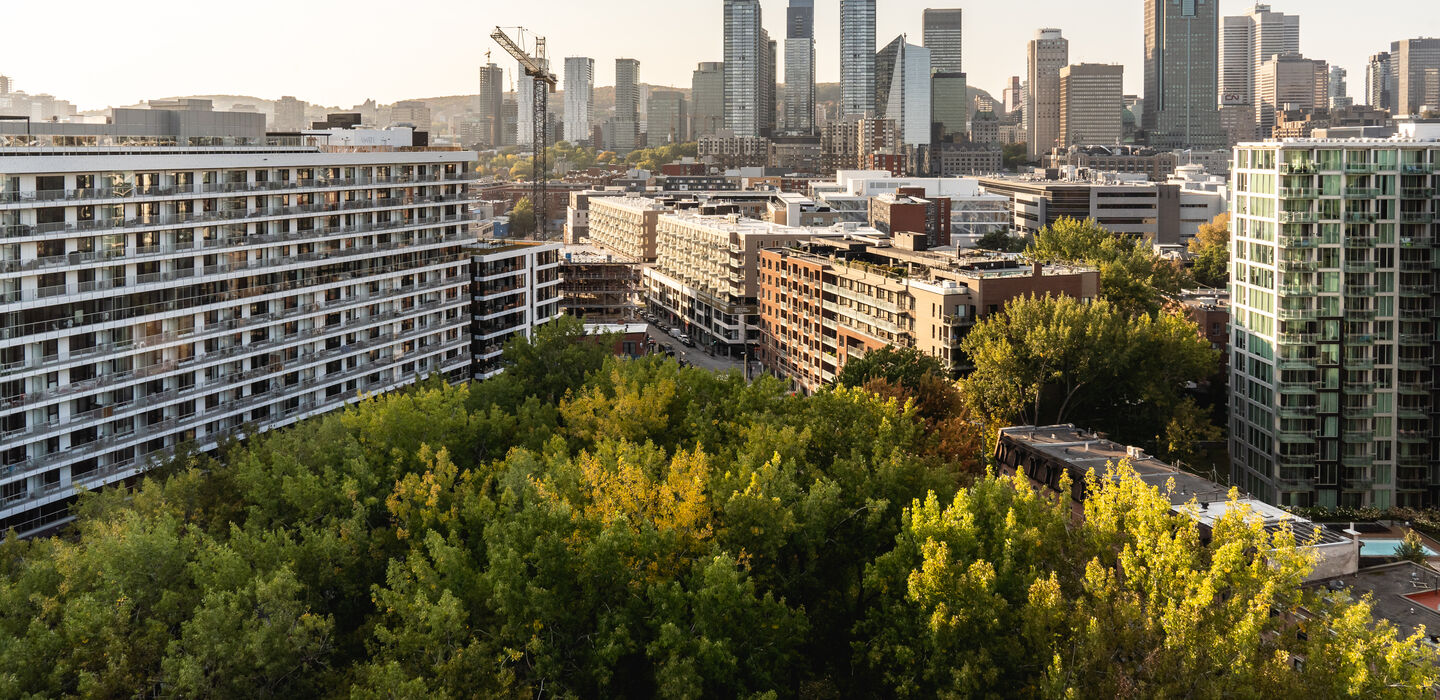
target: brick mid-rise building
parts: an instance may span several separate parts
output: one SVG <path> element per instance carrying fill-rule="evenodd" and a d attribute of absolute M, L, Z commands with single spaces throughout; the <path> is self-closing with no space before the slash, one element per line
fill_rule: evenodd
<path fill-rule="evenodd" d="M 926 197 L 924 188 L 902 187 L 893 193 L 883 194 L 871 199 L 869 206 L 869 225 L 884 233 L 890 234 L 902 232 L 924 234 L 928 247 L 946 246 L 950 245 L 951 223 L 950 200 L 946 197 Z"/>
<path fill-rule="evenodd" d="M 1099 273 L 1092 269 L 1020 264 L 1004 257 L 984 256 L 963 259 L 893 246 L 891 240 L 866 234 L 841 238 L 818 238 L 760 252 L 758 309 L 763 347 L 760 358 L 770 373 L 790 379 L 798 391 L 811 392 L 831 382 L 849 360 L 886 346 L 915 348 L 958 373 L 969 365 L 960 348 L 961 342 L 977 320 L 1001 310 L 1013 298 L 1035 294 L 1065 295 L 1089 301 L 1098 295 Z"/>

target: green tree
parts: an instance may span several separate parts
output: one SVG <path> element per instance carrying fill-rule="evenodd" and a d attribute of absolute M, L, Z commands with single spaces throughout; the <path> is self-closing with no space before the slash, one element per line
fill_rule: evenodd
<path fill-rule="evenodd" d="M 1015 171 L 1031 163 L 1028 154 L 1028 145 L 1024 143 L 1014 143 L 1012 144 L 1005 144 L 1002 148 L 1002 157 L 1003 167 L 1008 171 Z"/>
<path fill-rule="evenodd" d="M 975 247 L 979 249 L 1004 252 L 1022 252 L 1025 247 L 1024 238 L 1017 236 L 1013 236 L 1004 231 L 996 230 L 984 235 L 976 242 Z"/>
<path fill-rule="evenodd" d="M 1155 314 L 1163 307 L 1168 296 L 1178 293 L 1192 281 L 1182 267 L 1157 255 L 1149 244 L 1141 238 L 1116 234 L 1100 227 L 1094 221 L 1063 218 L 1037 233 L 1025 254 L 1032 260 L 1094 266 L 1100 270 L 1100 295 L 1129 315 Z"/>
<path fill-rule="evenodd" d="M 1409 530 L 1395 550 L 1395 556 L 1403 560 L 1421 564 L 1425 563 L 1426 555 L 1424 542 L 1415 530 Z"/>
<path fill-rule="evenodd" d="M 1175 313 L 1131 317 L 1104 300 L 1087 304 L 1071 297 L 1019 297 L 976 325 L 961 344 L 976 369 L 962 384 L 962 392 L 973 409 L 992 429 L 1018 423 L 1041 425 L 1075 422 L 1110 431 L 1125 440 L 1151 445 L 1181 401 L 1185 384 L 1211 376 L 1218 354 L 1201 339 L 1188 319 Z"/>
<path fill-rule="evenodd" d="M 1230 217 L 1229 213 L 1221 213 L 1210 222 L 1201 225 L 1196 235 L 1189 243 L 1189 252 L 1194 256 L 1193 273 L 1196 281 L 1207 286 L 1219 288 L 1228 288 L 1229 276 L 1229 252 L 1230 236 L 1229 231 Z"/>
<path fill-rule="evenodd" d="M 1367 630 L 1368 606 L 1334 602 L 1299 587 L 1314 563 L 1297 545 L 1309 533 L 1271 532 L 1234 499 L 1203 542 L 1198 521 L 1173 510 L 1168 499 L 1121 463 L 1104 480 L 1089 474 L 1083 520 L 1075 524 L 1066 495 L 1035 494 L 1025 479 L 989 478 L 958 494 L 949 505 L 934 497 L 912 504 L 894 550 L 878 559 L 867 573 L 871 588 L 885 592 L 861 626 L 868 642 L 855 648 L 857 659 L 879 683 L 878 692 L 899 697 L 1041 696 L 1052 697 L 1215 697 L 1307 694 L 1328 697 L 1404 697 L 1424 695 L 1439 677 L 1435 650 L 1399 639 L 1388 622 Z M 1301 609 L 1321 614 L 1312 625 Z"/>
<path fill-rule="evenodd" d="M 510 221 L 510 231 L 512 236 L 522 237 L 534 233 L 536 229 L 535 210 L 529 196 L 520 198 L 509 213 Z"/>
<path fill-rule="evenodd" d="M 881 379 L 910 388 L 916 388 L 922 379 L 931 375 L 944 375 L 944 369 L 938 359 L 927 355 L 914 348 L 897 348 L 893 346 L 886 346 L 866 353 L 863 357 L 847 361 L 836 378 L 836 384 L 849 387 L 861 387 L 873 379 Z"/>

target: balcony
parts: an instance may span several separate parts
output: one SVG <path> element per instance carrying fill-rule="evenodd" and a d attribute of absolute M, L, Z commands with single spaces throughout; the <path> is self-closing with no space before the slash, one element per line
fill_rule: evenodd
<path fill-rule="evenodd" d="M 1347 162 L 1344 167 L 1344 171 L 1348 173 L 1359 173 L 1357 174 L 1371 173 L 1375 171 L 1377 166 L 1373 163 L 1349 163 Z"/>
<path fill-rule="evenodd" d="M 1346 261 L 1343 265 L 1344 272 L 1352 274 L 1367 274 L 1374 273 L 1377 268 L 1377 263 L 1369 261 Z"/>
<path fill-rule="evenodd" d="M 1374 431 L 1346 431 L 1342 437 L 1342 442 L 1353 444 L 1367 444 L 1373 442 L 1375 438 Z"/>
<path fill-rule="evenodd" d="M 1397 417 L 1407 420 L 1429 420 L 1430 409 L 1418 406 L 1401 406 L 1397 407 L 1396 412 Z"/>
<path fill-rule="evenodd" d="M 1402 395 L 1415 396 L 1429 396 L 1433 388 L 1433 382 L 1429 380 L 1420 380 L 1416 381 L 1402 381 L 1398 383 L 1398 393 Z"/>
<path fill-rule="evenodd" d="M 1397 359 L 1397 369 L 1408 371 L 1428 371 L 1432 369 L 1432 361 L 1428 359 L 1402 357 Z"/>
<path fill-rule="evenodd" d="M 1279 213 L 1279 220 L 1281 224 L 1290 223 L 1317 223 L 1319 220 L 1319 214 L 1315 212 L 1283 211 Z"/>
<path fill-rule="evenodd" d="M 1381 194 L 1379 188 L 1363 187 L 1350 187 L 1345 189 L 1343 197 L 1347 199 L 1365 199 L 1377 197 Z"/>
<path fill-rule="evenodd" d="M 1293 174 L 1297 175 L 1308 174 L 1315 174 L 1317 170 L 1313 162 L 1302 162 L 1288 163 L 1279 163 L 1279 172 L 1282 174 Z"/>
<path fill-rule="evenodd" d="M 1313 430 L 1277 430 L 1275 434 L 1277 442 L 1288 444 L 1308 444 L 1314 441 L 1318 435 L 1317 431 Z"/>
<path fill-rule="evenodd" d="M 1277 413 L 1281 418 L 1298 419 L 1303 419 L 1314 418 L 1319 407 L 1312 404 L 1311 405 L 1295 406 L 1278 406 Z"/>
<path fill-rule="evenodd" d="M 1290 345 L 1311 345 L 1317 342 L 1319 338 L 1317 333 L 1283 332 L 1276 335 L 1276 341 L 1281 344 Z"/>
<path fill-rule="evenodd" d="M 1278 391 L 1280 394 L 1295 395 L 1306 395 L 1315 393 L 1320 387 L 1319 381 L 1283 381 L 1278 383 Z"/>
<path fill-rule="evenodd" d="M 1420 346 L 1429 347 L 1433 342 L 1432 337 L 1427 334 L 1400 334 L 1399 341 L 1402 346 Z"/>
<path fill-rule="evenodd" d="M 1320 286 L 1315 284 L 1283 284 L 1278 287 L 1279 293 L 1283 296 L 1312 296 L 1321 293 Z"/>
<path fill-rule="evenodd" d="M 1357 454 L 1355 455 L 1345 455 L 1341 457 L 1341 464 L 1348 468 L 1369 468 L 1374 462 L 1374 455 L 1368 454 Z"/>
<path fill-rule="evenodd" d="M 1362 321 L 1374 321 L 1378 312 L 1374 309 L 1345 309 L 1344 316 L 1347 320 Z"/>
<path fill-rule="evenodd" d="M 1319 196 L 1319 192 L 1316 188 L 1310 187 L 1295 187 L 1289 188 L 1283 187 L 1278 189 L 1278 196 L 1283 199 L 1314 199 Z"/>
<path fill-rule="evenodd" d="M 1373 370 L 1375 366 L 1375 360 L 1368 358 L 1355 358 L 1357 359 L 1346 358 L 1343 362 L 1343 366 L 1346 370 L 1365 371 Z"/>
<path fill-rule="evenodd" d="M 1322 240 L 1316 236 L 1289 236 L 1283 235 L 1278 238 L 1279 245 L 1283 248 L 1313 248 L 1318 246 Z"/>
<path fill-rule="evenodd" d="M 1401 172 L 1405 174 L 1428 174 L 1434 172 L 1435 168 L 1435 164 L 1429 163 L 1409 163 L 1401 165 Z"/>
<path fill-rule="evenodd" d="M 1364 419 L 1373 418 L 1375 414 L 1375 406 L 1344 406 L 1342 409 L 1342 415 L 1348 419 Z"/>
<path fill-rule="evenodd" d="M 1428 467 L 1431 461 L 1430 457 L 1423 455 L 1398 455 L 1395 459 L 1397 467 L 1406 468 L 1415 468 Z"/>
<path fill-rule="evenodd" d="M 1277 319 L 1284 321 L 1312 320 L 1318 317 L 1318 309 L 1282 309 L 1277 310 Z"/>
<path fill-rule="evenodd" d="M 1313 272 L 1318 270 L 1319 265 L 1318 261 L 1312 260 L 1279 260 L 1276 267 L 1282 272 Z"/>
<path fill-rule="evenodd" d="M 1434 292 L 1434 286 L 1425 284 L 1415 285 L 1411 285 L 1400 285 L 1399 290 L 1399 295 L 1403 298 L 1430 298 Z"/>
<path fill-rule="evenodd" d="M 1366 395 L 1373 394 L 1377 389 L 1377 384 L 1374 382 L 1346 382 L 1343 384 L 1345 393 Z"/>
<path fill-rule="evenodd" d="M 1344 239 L 1344 246 L 1351 248 L 1373 248 L 1378 241 L 1376 237 L 1372 235 L 1362 234 L 1352 235 Z"/>
<path fill-rule="evenodd" d="M 1360 224 L 1372 224 L 1378 222 L 1378 215 L 1368 212 L 1347 212 L 1344 219 L 1347 223 Z"/>
<path fill-rule="evenodd" d="M 1399 216 L 1401 223 L 1406 224 L 1428 224 L 1433 223 L 1435 219 L 1434 214 L 1427 212 L 1401 212 Z"/>
<path fill-rule="evenodd" d="M 1401 194 L 1403 198 L 1412 199 L 1429 199 L 1434 197 L 1436 193 L 1436 188 L 1402 188 Z"/>

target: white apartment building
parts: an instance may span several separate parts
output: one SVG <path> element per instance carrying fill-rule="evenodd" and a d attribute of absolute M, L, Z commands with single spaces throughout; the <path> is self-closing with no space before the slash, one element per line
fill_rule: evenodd
<path fill-rule="evenodd" d="M 588 142 L 592 139 L 594 72 L 594 59 L 586 57 L 566 57 L 565 62 L 564 89 L 564 115 L 563 120 L 565 140 L 573 144 Z"/>
<path fill-rule="evenodd" d="M 649 308 L 679 325 L 701 346 L 736 356 L 743 356 L 747 347 L 760 343 L 756 301 L 760 250 L 827 234 L 841 235 L 844 231 L 783 226 L 732 215 L 705 215 L 686 213 L 671 213 L 660 216 L 657 225 L 657 262 L 642 272 L 642 284 Z"/>
<path fill-rule="evenodd" d="M 470 371 L 470 258 L 463 247 L 473 236 L 467 193 L 475 153 L 456 151 L 325 152 L 316 148 L 229 145 L 255 142 L 255 137 L 144 137 L 156 145 L 138 147 L 125 135 L 71 137 L 60 134 L 31 146 L 0 148 L 0 528 L 29 533 L 65 519 L 76 490 L 128 480 L 187 444 L 205 450 L 230 437 L 277 428 L 354 402 L 361 394 L 388 391 L 437 373 L 462 380 Z M 169 143 L 214 142 L 205 148 L 163 145 Z"/>
<path fill-rule="evenodd" d="M 481 241 L 467 246 L 472 284 L 470 290 L 471 352 L 474 360 L 473 377 L 480 380 L 491 378 L 503 372 L 502 355 L 506 342 L 517 337 L 532 337 L 537 327 L 561 315 L 560 243 L 542 243 L 499 241 Z"/>
<path fill-rule="evenodd" d="M 589 239 L 591 243 L 626 259 L 643 262 L 653 262 L 656 257 L 656 230 L 658 218 L 668 208 L 651 198 L 625 196 L 592 199 L 589 206 Z"/>

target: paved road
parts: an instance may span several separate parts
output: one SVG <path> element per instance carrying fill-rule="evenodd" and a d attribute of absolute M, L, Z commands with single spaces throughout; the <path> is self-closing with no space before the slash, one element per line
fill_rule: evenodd
<path fill-rule="evenodd" d="M 655 340 L 657 344 L 668 344 L 673 346 L 676 354 L 676 358 L 685 360 L 694 366 L 716 372 L 739 371 L 743 370 L 743 362 L 722 356 L 710 356 L 701 347 L 689 348 L 681 344 L 675 336 L 664 332 L 653 324 L 649 324 L 647 330 L 648 335 Z M 752 363 L 752 373 L 758 370 L 758 363 Z"/>

